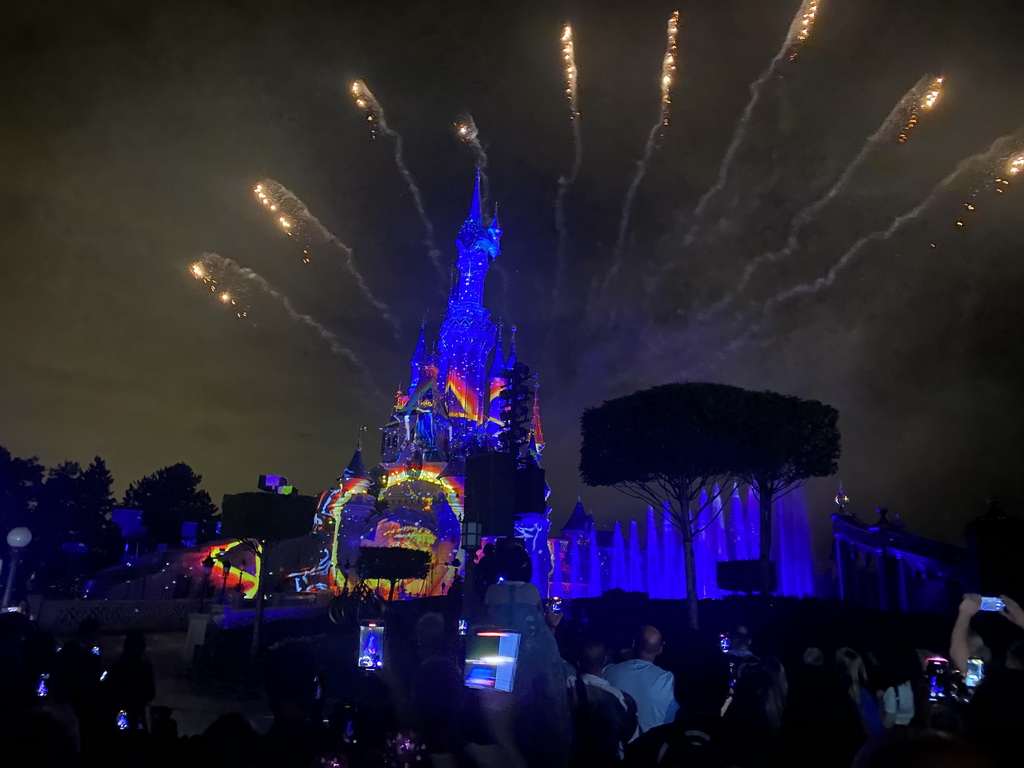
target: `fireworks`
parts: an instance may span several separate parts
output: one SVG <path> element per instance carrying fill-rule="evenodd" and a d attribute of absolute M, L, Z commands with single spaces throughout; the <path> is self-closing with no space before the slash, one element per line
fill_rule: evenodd
<path fill-rule="evenodd" d="M 364 298 L 380 312 L 383 318 L 391 324 L 397 337 L 398 325 L 389 305 L 377 298 L 356 266 L 352 249 L 326 228 L 291 191 L 275 180 L 266 179 L 255 185 L 254 192 L 258 200 L 269 209 L 272 204 L 282 213 L 274 220 L 287 234 L 306 243 L 302 251 L 302 262 L 309 264 L 311 250 L 336 250 L 343 258 L 345 267 L 355 280 Z"/>
<path fill-rule="evenodd" d="M 351 84 L 350 89 L 356 105 L 364 114 L 370 129 L 371 139 L 377 139 L 378 129 L 386 131 L 387 128 L 380 105 L 362 80 L 356 80 Z"/>
<path fill-rule="evenodd" d="M 487 173 L 488 158 L 484 147 L 479 138 L 479 130 L 471 114 L 467 114 L 454 124 L 456 134 L 460 141 L 470 147 L 474 155 L 475 164 L 481 175 L 481 198 L 482 206 L 486 209 L 489 192 L 489 185 Z"/>
<path fill-rule="evenodd" d="M 788 59 L 794 62 L 798 57 L 802 46 L 810 36 L 815 22 L 821 0 L 806 0 L 801 6 L 791 26 L 787 37 Z"/>
<path fill-rule="evenodd" d="M 362 80 L 356 80 L 349 86 L 357 107 L 365 114 L 371 130 L 371 138 L 376 138 L 378 131 L 394 141 L 393 161 L 405 181 L 424 230 L 424 244 L 427 248 L 429 257 L 440 278 L 445 280 L 445 270 L 441 263 L 441 253 L 435 242 L 433 226 L 426 214 L 421 192 L 404 160 L 402 138 L 400 134 L 388 126 L 382 106 Z"/>
<path fill-rule="evenodd" d="M 210 289 L 211 293 L 217 294 L 217 299 L 221 304 L 233 307 L 238 318 L 248 318 L 250 309 L 239 301 L 243 301 L 244 290 L 235 290 L 230 270 L 225 268 L 225 261 L 215 254 L 204 254 L 201 258 L 190 265 L 189 270 L 193 277 Z M 231 283 L 230 288 L 225 283 Z"/>
<path fill-rule="evenodd" d="M 580 114 L 578 107 L 578 75 L 575 57 L 575 52 L 572 27 L 567 22 L 563 28 L 563 33 L 561 38 L 562 46 L 562 55 L 566 86 L 566 98 L 568 103 L 571 121 L 579 118 Z"/>
<path fill-rule="evenodd" d="M 667 40 L 666 53 L 663 60 L 660 85 L 661 89 L 661 115 L 662 125 L 667 127 L 669 123 L 669 109 L 671 105 L 671 89 L 676 69 L 677 44 L 679 27 L 679 11 L 675 10 L 667 22 Z"/>
<path fill-rule="evenodd" d="M 996 194 L 1003 194 L 1009 186 L 1012 178 L 1020 174 L 1024 166 L 1024 154 L 1018 155 L 1011 154 L 1010 156 L 999 161 L 999 165 L 1003 170 L 989 182 Z M 971 201 L 977 201 L 980 191 L 978 187 L 971 191 L 970 199 L 962 204 L 963 209 L 960 218 L 955 221 L 956 228 L 965 228 L 968 219 L 977 209 L 976 203 Z"/>
<path fill-rule="evenodd" d="M 943 77 L 935 77 L 925 87 L 924 93 L 914 102 L 909 115 L 901 129 L 897 139 L 898 143 L 906 143 L 910 137 L 910 133 L 919 125 L 921 113 L 932 109 L 941 95 L 942 91 Z"/>
<path fill-rule="evenodd" d="M 624 198 L 615 250 L 614 261 L 603 282 L 603 291 L 607 291 L 620 270 L 633 202 L 640 185 L 646 173 L 649 162 L 664 128 L 669 124 L 669 109 L 671 102 L 672 73 L 676 71 L 676 57 L 679 22 L 679 10 L 672 13 L 667 23 L 667 37 L 666 52 L 662 66 L 660 84 L 660 99 L 658 120 L 650 130 L 645 146 L 643 155 L 636 165 L 636 170 Z"/>
<path fill-rule="evenodd" d="M 565 210 L 565 199 L 570 187 L 574 184 L 579 174 L 582 162 L 582 137 L 580 115 L 578 104 L 578 72 L 575 57 L 575 47 L 572 27 L 567 22 L 563 28 L 561 39 L 561 53 L 566 86 L 565 92 L 569 111 L 573 148 L 573 163 L 569 172 L 558 179 L 558 191 L 555 201 L 555 223 L 557 235 L 555 274 L 552 287 L 551 306 L 554 311 L 559 305 L 559 295 L 565 272 L 565 254 L 568 237 L 568 229 Z"/>

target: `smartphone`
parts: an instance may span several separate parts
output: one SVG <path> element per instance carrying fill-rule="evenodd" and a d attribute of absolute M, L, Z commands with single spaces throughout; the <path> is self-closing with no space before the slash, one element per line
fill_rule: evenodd
<path fill-rule="evenodd" d="M 731 647 L 730 637 L 726 634 L 720 634 L 719 638 L 720 648 L 723 653 L 728 653 Z"/>
<path fill-rule="evenodd" d="M 101 651 L 99 646 L 93 646 L 91 649 L 91 654 L 95 656 L 100 656 Z"/>
<path fill-rule="evenodd" d="M 458 634 L 461 636 L 465 636 L 468 631 L 468 623 L 466 619 L 459 619 L 458 624 Z"/>
<path fill-rule="evenodd" d="M 549 610 L 553 613 L 562 613 L 563 610 L 562 599 L 561 597 L 551 597 L 549 603 Z"/>
<path fill-rule="evenodd" d="M 385 628 L 381 621 L 365 621 L 360 624 L 359 643 L 359 649 L 357 657 L 357 666 L 362 669 L 375 670 L 383 669 L 384 663 L 383 653 L 384 649 Z"/>
<path fill-rule="evenodd" d="M 36 696 L 40 698 L 45 698 L 49 695 L 48 683 L 50 676 L 49 672 L 45 672 L 40 675 L 36 690 Z"/>
<path fill-rule="evenodd" d="M 478 631 L 470 638 L 467 649 L 465 669 L 465 686 L 472 688 L 482 688 L 510 692 L 513 687 L 520 642 L 520 634 L 499 630 L 497 631 Z"/>
<path fill-rule="evenodd" d="M 971 658 L 967 660 L 967 667 L 964 678 L 965 685 L 969 688 L 975 688 L 981 681 L 984 677 L 984 662 L 979 658 Z"/>
<path fill-rule="evenodd" d="M 116 716 L 116 727 L 119 731 L 123 731 L 129 729 L 129 719 L 126 710 L 120 710 Z"/>
<path fill-rule="evenodd" d="M 949 694 L 949 661 L 942 657 L 933 657 L 926 660 L 926 672 L 929 682 L 929 700 L 933 702 L 947 698 Z"/>
<path fill-rule="evenodd" d="M 998 597 L 982 597 L 980 611 L 995 612 L 1003 611 L 1005 608 L 1005 604 L 1003 600 Z"/>

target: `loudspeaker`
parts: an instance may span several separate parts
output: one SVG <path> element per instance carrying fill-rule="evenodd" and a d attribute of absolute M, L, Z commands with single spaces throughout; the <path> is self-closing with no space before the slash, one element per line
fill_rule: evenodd
<path fill-rule="evenodd" d="M 761 565 L 759 560 L 741 560 L 735 561 L 718 562 L 716 569 L 716 580 L 719 590 L 734 592 L 774 592 L 777 588 L 777 577 L 775 564 L 771 563 L 770 577 L 767 585 L 762 583 Z"/>
<path fill-rule="evenodd" d="M 514 511 L 516 515 L 529 514 L 538 514 L 542 515 L 546 512 L 545 494 L 546 486 L 544 469 L 531 465 L 515 469 L 513 485 Z"/>
<path fill-rule="evenodd" d="M 489 452 L 472 456 L 466 459 L 466 473 L 464 506 L 466 521 L 479 522 L 481 534 L 485 536 L 511 536 L 514 532 L 514 486 L 515 458 L 509 453 Z"/>

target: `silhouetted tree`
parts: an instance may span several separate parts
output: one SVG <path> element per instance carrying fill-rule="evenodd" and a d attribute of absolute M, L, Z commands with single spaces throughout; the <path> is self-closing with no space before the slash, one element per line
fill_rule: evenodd
<path fill-rule="evenodd" d="M 361 547 L 357 564 L 357 571 L 362 579 L 382 579 L 390 581 L 389 602 L 393 597 L 397 581 L 408 579 L 423 579 L 427 575 L 431 558 L 430 552 L 400 547 Z"/>
<path fill-rule="evenodd" d="M 5 448 L 0 445 L 0 524 L 3 537 L 12 527 L 27 526 L 31 529 L 37 528 L 35 514 L 39 492 L 43 482 L 44 468 L 35 457 L 26 459 L 15 457 Z"/>
<path fill-rule="evenodd" d="M 184 463 L 176 463 L 140 479 L 129 486 L 124 496 L 123 507 L 143 510 L 143 524 L 147 527 L 150 538 L 156 542 L 177 545 L 182 541 L 181 529 L 183 522 L 197 522 L 201 531 L 210 531 L 217 509 L 208 493 L 197 488 L 203 479 Z"/>
<path fill-rule="evenodd" d="M 772 529 L 772 510 L 775 500 L 802 486 L 809 477 L 825 477 L 835 473 L 840 452 L 840 434 L 837 427 L 838 410 L 823 403 L 768 391 L 746 393 L 744 411 L 742 415 L 743 459 L 735 469 L 736 475 L 749 484 L 759 502 L 759 553 L 762 586 L 767 589 L 770 582 Z"/>
<path fill-rule="evenodd" d="M 742 444 L 738 433 L 742 426 L 738 417 L 744 410 L 746 390 L 726 385 L 706 383 L 672 383 L 637 392 L 585 410 L 581 419 L 582 438 L 580 472 L 583 479 L 589 486 L 611 486 L 660 510 L 667 503 L 667 514 L 682 533 L 690 627 L 696 628 L 698 623 L 694 536 L 713 522 L 717 513 L 704 514 L 713 507 L 711 494 L 704 504 L 698 502 L 701 490 L 718 483 L 721 488 L 743 463 Z"/>

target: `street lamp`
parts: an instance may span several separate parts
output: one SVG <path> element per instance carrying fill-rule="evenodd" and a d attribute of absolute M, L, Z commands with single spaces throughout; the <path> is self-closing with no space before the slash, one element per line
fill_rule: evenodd
<path fill-rule="evenodd" d="M 6 539 L 11 551 L 11 563 L 4 592 L 2 607 L 5 611 L 9 606 L 18 567 L 23 550 L 32 542 L 32 532 L 27 527 L 16 527 L 8 532 Z"/>
<path fill-rule="evenodd" d="M 212 572 L 215 564 L 215 560 L 212 556 L 212 552 L 208 552 L 207 556 L 201 563 L 204 575 L 203 589 L 200 604 L 201 610 L 205 610 L 206 604 L 210 589 L 210 581 Z"/>

